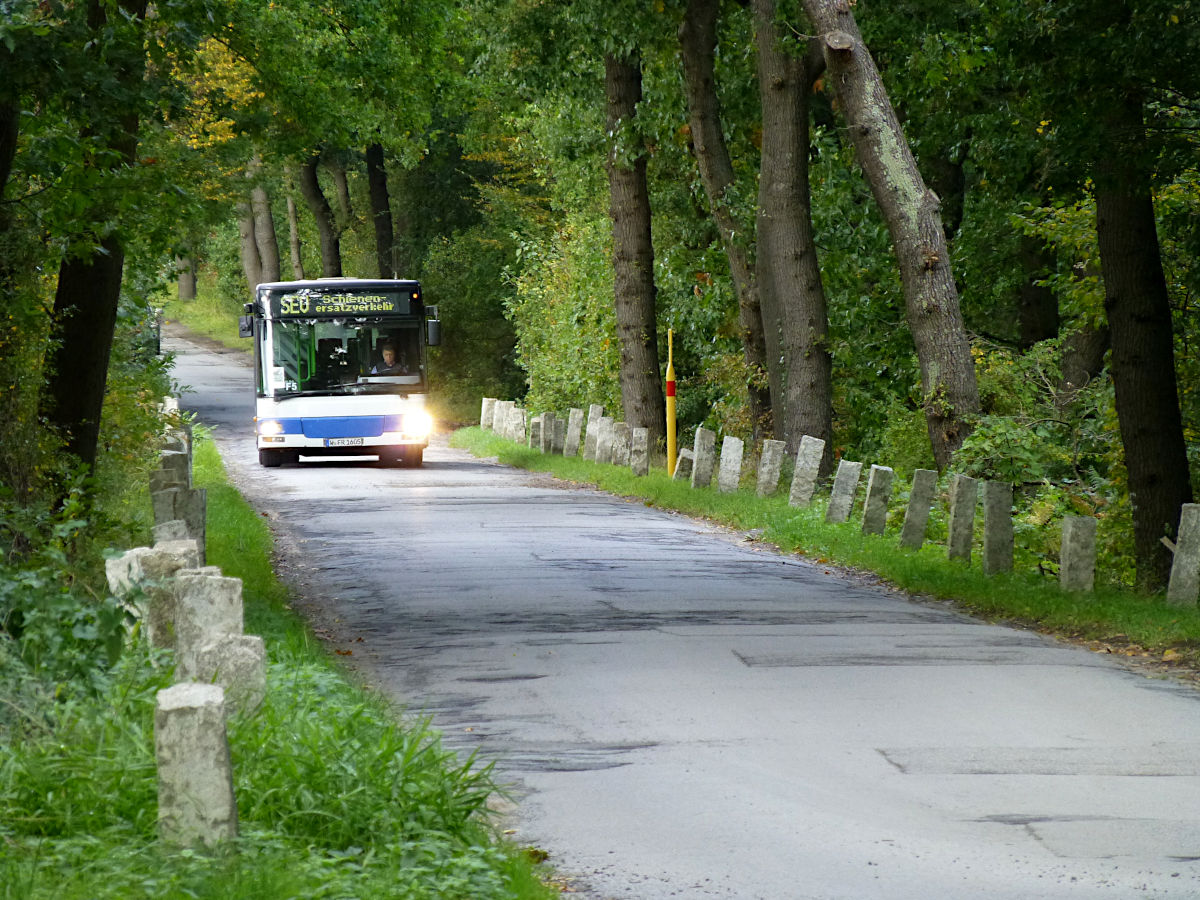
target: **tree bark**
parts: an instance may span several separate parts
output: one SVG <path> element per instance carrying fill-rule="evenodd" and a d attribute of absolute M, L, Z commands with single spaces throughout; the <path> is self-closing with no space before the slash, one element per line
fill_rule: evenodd
<path fill-rule="evenodd" d="M 768 352 L 780 360 L 778 386 L 773 386 L 775 435 L 786 442 L 790 453 L 795 452 L 803 435 L 818 437 L 827 442 L 822 468 L 827 472 L 832 462 L 831 358 L 829 353 L 827 308 L 813 235 L 809 173 L 809 92 L 825 65 L 818 45 L 810 41 L 810 52 L 804 58 L 788 54 L 776 18 L 775 0 L 753 0 L 763 130 L 757 216 L 757 279 Z"/>
<path fill-rule="evenodd" d="M 1019 245 L 1019 257 L 1024 273 L 1024 280 L 1018 291 L 1018 346 L 1025 351 L 1038 342 L 1058 336 L 1060 328 L 1060 317 L 1057 298 L 1051 288 L 1037 283 L 1044 278 L 1053 265 L 1053 260 L 1041 242 L 1027 235 L 1022 235 Z"/>
<path fill-rule="evenodd" d="M 383 278 L 394 278 L 398 276 L 395 255 L 395 242 L 385 161 L 384 149 L 380 143 L 373 143 L 366 148 L 366 162 L 369 196 L 374 233 L 379 276 Z"/>
<path fill-rule="evenodd" d="M 331 174 L 335 189 L 335 195 L 337 199 L 337 214 L 335 218 L 337 222 L 339 236 L 350 229 L 353 219 L 353 210 L 345 167 L 341 162 L 330 159 L 326 164 Z"/>
<path fill-rule="evenodd" d="M 252 158 L 247 170 L 247 176 L 252 181 L 250 205 L 253 219 L 253 232 L 261 265 L 261 281 L 266 282 L 280 281 L 281 267 L 278 240 L 268 195 L 261 181 L 261 161 L 256 152 Z"/>
<path fill-rule="evenodd" d="M 240 256 L 244 275 L 247 282 L 249 298 L 254 298 L 256 286 L 263 281 L 263 267 L 255 234 L 253 213 L 248 202 L 238 203 L 238 216 Z"/>
<path fill-rule="evenodd" d="M 299 167 L 298 181 L 302 195 L 316 222 L 320 244 L 322 267 L 322 275 L 326 277 L 340 277 L 342 273 L 340 239 L 333 212 L 320 186 L 317 169 L 320 157 L 315 153 Z"/>
<path fill-rule="evenodd" d="M 618 59 L 610 54 L 605 59 L 606 111 L 607 132 L 612 142 L 606 162 L 610 191 L 610 214 L 613 224 L 613 244 L 616 326 L 620 353 L 619 374 L 624 419 L 633 427 L 646 427 L 655 442 L 665 437 L 665 404 L 657 354 L 656 303 L 650 205 L 646 175 L 647 163 L 645 150 L 633 124 L 637 105 L 641 98 L 641 67 L 638 59 Z"/>
<path fill-rule="evenodd" d="M 739 307 L 739 324 L 745 362 L 756 382 L 766 373 L 769 387 L 748 384 L 748 404 L 756 436 L 773 433 L 772 405 L 781 384 L 780 351 L 777 333 L 766 335 L 754 270 L 750 260 L 753 237 L 735 221 L 724 195 L 735 180 L 733 167 L 724 137 L 715 81 L 714 61 L 719 0 L 689 0 L 679 32 L 693 149 L 713 218 L 722 241 Z"/>
<path fill-rule="evenodd" d="M 21 106 L 16 100 L 5 100 L 0 103 L 0 202 L 2 202 L 11 173 L 18 143 Z M 4 213 L 0 210 L 0 222 Z"/>
<path fill-rule="evenodd" d="M 860 165 L 887 225 L 895 249 L 905 295 L 907 318 L 918 355 L 929 436 L 936 464 L 943 469 L 970 431 L 970 417 L 981 408 L 969 342 L 962 320 L 957 290 L 952 276 L 938 198 L 923 182 L 878 72 L 862 40 L 848 0 L 803 0 L 804 7 L 822 38 L 829 74 Z"/>
<path fill-rule="evenodd" d="M 196 279 L 197 275 L 196 262 L 192 256 L 176 258 L 177 284 L 177 295 L 179 300 L 183 302 L 189 302 L 196 299 Z"/>
<path fill-rule="evenodd" d="M 54 305 L 54 318 L 59 344 L 52 358 L 45 405 L 48 419 L 65 441 L 65 449 L 90 468 L 96 461 L 100 425 L 123 270 L 123 250 L 120 242 L 114 235 L 104 239 L 97 250 L 82 257 L 65 259 L 60 267 Z"/>
<path fill-rule="evenodd" d="M 1095 327 L 1089 325 L 1069 334 L 1063 341 L 1061 360 L 1061 379 L 1059 383 L 1056 406 L 1063 410 L 1073 402 L 1081 390 L 1103 371 L 1104 358 L 1111 344 L 1111 332 L 1107 325 Z"/>
<path fill-rule="evenodd" d="M 1166 586 L 1172 560 L 1160 537 L 1175 538 L 1182 504 L 1192 501 L 1188 464 L 1177 390 L 1170 303 L 1162 265 L 1149 177 L 1140 165 L 1145 135 L 1141 97 L 1127 95 L 1107 104 L 1104 119 L 1107 132 L 1096 171 L 1096 222 L 1106 311 L 1111 333 L 1111 371 L 1115 389 L 1117 412 L 1131 496 L 1138 587 L 1149 592 Z"/>
<path fill-rule="evenodd" d="M 289 195 L 286 199 L 289 234 L 289 241 L 290 261 L 294 279 L 303 280 L 305 276 L 299 232 L 298 211 L 293 197 Z"/>

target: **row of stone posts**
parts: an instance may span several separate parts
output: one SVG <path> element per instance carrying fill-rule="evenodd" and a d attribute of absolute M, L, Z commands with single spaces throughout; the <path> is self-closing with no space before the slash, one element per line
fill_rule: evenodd
<path fill-rule="evenodd" d="M 242 581 L 224 576 L 218 567 L 204 565 L 206 492 L 192 488 L 192 437 L 189 425 L 170 429 L 158 469 L 149 475 L 155 522 L 153 547 L 136 547 L 105 561 L 109 590 L 127 604 L 153 648 L 174 652 L 175 685 L 158 692 L 155 716 L 155 745 L 158 774 L 158 821 L 161 839 L 174 844 L 211 846 L 237 835 L 237 815 L 226 727 L 227 715 L 255 715 L 266 696 L 266 655 L 262 637 L 243 634 Z M 177 412 L 177 402 L 168 397 L 163 413 Z"/>
<path fill-rule="evenodd" d="M 512 402 L 483 398 L 481 426 L 549 453 L 577 456 L 582 436 L 583 458 L 632 468 L 636 475 L 648 474 L 647 429 L 633 428 L 604 415 L 603 406 L 590 406 L 585 431 L 583 411 L 571 408 L 565 422 L 549 411 L 531 419 Z M 947 557 L 971 562 L 977 512 L 982 494 L 983 521 L 982 570 L 988 576 L 1012 571 L 1014 558 L 1013 485 L 953 474 L 949 488 Z M 680 448 L 673 479 L 688 480 L 693 488 L 710 487 L 715 475 L 718 492 L 735 492 L 741 487 L 744 444 L 739 438 L 723 436 L 718 462 L 715 431 L 698 427 L 691 448 Z M 1060 559 L 1060 586 L 1069 592 L 1091 592 L 1095 582 L 1097 520 L 1089 517 L 1067 517 L 1063 520 Z M 1184 505 L 1177 542 L 1169 545 L 1175 556 L 1166 599 L 1175 605 L 1195 605 L 1200 594 L 1200 504 Z M 937 494 L 938 472 L 920 469 L 914 475 L 900 535 L 900 546 L 915 550 L 924 545 L 929 517 Z M 788 495 L 790 506 L 808 506 L 815 497 L 825 441 L 807 435 L 801 438 Z M 870 465 L 862 511 L 862 531 L 867 534 L 884 534 L 895 474 L 888 466 Z M 863 463 L 840 459 L 824 516 L 828 523 L 844 523 L 850 520 L 862 475 Z M 757 471 L 756 494 L 768 497 L 778 489 L 786 445 L 782 441 L 764 440 Z"/>
<path fill-rule="evenodd" d="M 581 447 L 584 459 L 629 468 L 635 476 L 646 476 L 649 472 L 649 430 L 643 427 L 634 427 L 606 415 L 602 405 L 589 406 L 585 430 L 583 409 L 570 408 L 565 419 L 553 412 L 547 412 L 531 417 L 512 401 L 483 398 L 481 410 L 481 427 L 492 430 L 500 436 L 527 445 L 544 453 L 571 456 L 579 455 Z"/>

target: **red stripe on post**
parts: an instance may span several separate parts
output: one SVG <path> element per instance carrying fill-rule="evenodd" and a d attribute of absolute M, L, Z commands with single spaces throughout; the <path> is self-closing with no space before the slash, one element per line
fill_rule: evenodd
<path fill-rule="evenodd" d="M 673 381 L 666 381 L 666 396 L 671 397 L 676 396 L 676 383 Z"/>

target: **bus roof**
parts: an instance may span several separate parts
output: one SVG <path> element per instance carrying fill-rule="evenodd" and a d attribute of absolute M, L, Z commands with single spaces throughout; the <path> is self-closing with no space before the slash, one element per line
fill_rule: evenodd
<path fill-rule="evenodd" d="M 295 291 L 304 290 L 353 289 L 379 290 L 384 289 L 419 290 L 419 282 L 415 280 L 399 279 L 372 279 L 345 277 L 330 277 L 317 279 L 263 283 L 257 284 L 257 289 Z"/>

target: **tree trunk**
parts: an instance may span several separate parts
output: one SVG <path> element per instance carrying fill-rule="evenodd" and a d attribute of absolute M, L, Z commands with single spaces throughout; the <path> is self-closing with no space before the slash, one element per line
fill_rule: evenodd
<path fill-rule="evenodd" d="M 189 302 L 196 299 L 196 284 L 197 270 L 194 258 L 189 256 L 176 258 L 177 284 L 177 295 L 179 300 L 183 302 Z"/>
<path fill-rule="evenodd" d="M 340 277 L 342 273 L 340 246 L 340 240 L 332 210 L 320 186 L 317 169 L 320 155 L 314 154 L 299 167 L 298 181 L 302 195 L 316 222 L 320 243 L 322 267 L 322 275 L 326 277 Z"/>
<path fill-rule="evenodd" d="M 750 260 L 753 238 L 734 219 L 724 196 L 734 181 L 733 168 L 723 133 L 715 82 L 714 61 L 719 0 L 689 0 L 679 33 L 693 149 L 713 217 L 729 264 L 731 277 L 739 308 L 739 323 L 745 361 L 754 379 L 748 386 L 748 404 L 756 436 L 772 434 L 772 401 L 778 402 L 777 393 L 781 379 L 779 343 L 777 333 L 766 334 L 755 276 Z M 767 375 L 769 388 L 755 386 L 763 374 Z"/>
<path fill-rule="evenodd" d="M 821 36 L 830 77 L 860 164 L 887 225 L 895 250 L 903 284 L 908 322 L 918 354 L 929 437 L 937 465 L 943 469 L 970 431 L 969 418 L 981 408 L 969 342 L 961 317 L 957 290 L 952 276 L 937 196 L 925 186 L 873 61 L 866 48 L 847 0 L 802 0 L 805 9 Z"/>
<path fill-rule="evenodd" d="M 103 240 L 98 250 L 80 258 L 65 258 L 60 267 L 54 305 L 54 318 L 59 344 L 50 362 L 50 376 L 44 405 L 48 420 L 65 439 L 65 449 L 89 467 L 95 463 L 111 346 L 116 322 L 123 267 L 123 250 L 118 238 L 111 236 Z"/>
<path fill-rule="evenodd" d="M 254 237 L 261 263 L 261 281 L 266 282 L 280 281 L 281 269 L 278 240 L 268 195 L 261 181 L 262 163 L 256 152 L 252 157 L 246 175 L 252 181 L 251 194 L 251 208 L 253 219 Z"/>
<path fill-rule="evenodd" d="M 609 55 L 605 59 L 606 111 L 607 131 L 612 141 L 606 162 L 610 191 L 610 213 L 613 224 L 613 247 L 616 325 L 620 352 L 619 373 L 624 418 L 632 427 L 648 427 L 652 443 L 665 437 L 665 404 L 657 354 L 656 303 L 650 205 L 646 174 L 647 163 L 645 150 L 633 124 L 637 104 L 641 98 L 641 72 L 639 59 L 619 59 Z"/>
<path fill-rule="evenodd" d="M 289 195 L 286 199 L 289 236 L 290 261 L 294 279 L 303 280 L 305 276 L 301 248 L 297 208 L 293 197 Z"/>
<path fill-rule="evenodd" d="M 1139 167 L 1145 135 L 1141 99 L 1128 95 L 1106 105 L 1106 134 L 1096 175 L 1096 226 L 1112 348 L 1111 365 L 1117 412 L 1131 496 L 1138 586 L 1145 591 L 1165 587 L 1170 574 L 1171 554 L 1159 538 L 1175 538 L 1182 505 L 1192 499 L 1174 363 L 1172 319 L 1167 288 L 1162 267 L 1149 176 Z"/>
<path fill-rule="evenodd" d="M 805 434 L 825 440 L 824 471 L 832 462 L 831 358 L 829 353 L 827 308 L 813 235 L 809 173 L 809 92 L 825 64 L 814 41 L 804 58 L 787 53 L 776 19 L 775 0 L 753 0 L 763 127 L 757 218 L 757 279 L 767 345 L 772 357 L 780 359 L 779 387 L 773 386 L 775 436 L 785 441 L 792 454 Z"/>
<path fill-rule="evenodd" d="M 0 203 L 2 203 L 4 195 L 11 172 L 18 144 L 21 108 L 17 100 L 6 100 L 0 103 Z M 1 218 L 4 211 L 0 211 Z"/>
<path fill-rule="evenodd" d="M 366 161 L 369 195 L 375 242 L 379 276 L 383 278 L 398 278 L 395 256 L 393 225 L 388 187 L 384 150 L 381 144 L 373 143 L 366 148 Z"/>
<path fill-rule="evenodd" d="M 1076 398 L 1081 390 L 1102 372 L 1105 355 L 1110 347 L 1111 333 L 1107 325 L 1096 327 L 1089 325 L 1071 333 L 1063 340 L 1061 360 L 1061 377 L 1055 402 L 1057 409 L 1066 409 Z"/>
<path fill-rule="evenodd" d="M 335 194 L 337 201 L 337 213 L 336 218 L 339 236 L 350 229 L 353 219 L 353 211 L 345 166 L 340 161 L 328 160 L 326 164 L 331 174 L 335 189 Z"/>
<path fill-rule="evenodd" d="M 1053 259 L 1040 241 L 1027 235 L 1022 235 L 1019 245 L 1019 257 L 1024 273 L 1024 280 L 1019 289 L 1017 318 L 1018 322 L 1018 346 L 1025 351 L 1038 342 L 1058 336 L 1060 327 L 1060 317 L 1057 298 L 1051 288 L 1037 283 L 1044 279 L 1053 265 Z"/>
<path fill-rule="evenodd" d="M 255 235 L 254 218 L 249 202 L 238 203 L 238 215 L 241 263 L 248 287 L 249 297 L 253 299 L 257 285 L 263 282 L 263 268 L 258 246 Z"/>

